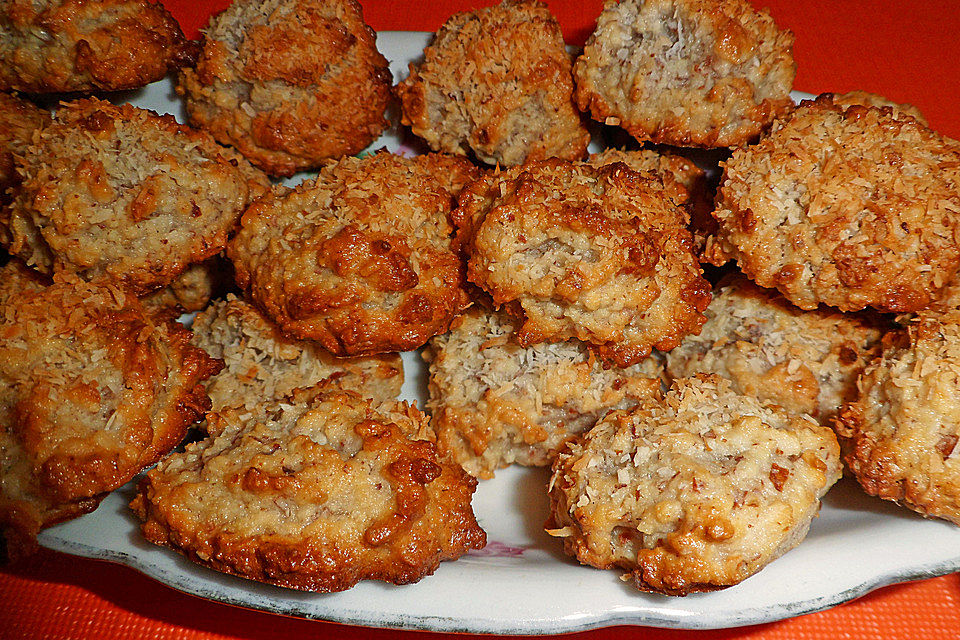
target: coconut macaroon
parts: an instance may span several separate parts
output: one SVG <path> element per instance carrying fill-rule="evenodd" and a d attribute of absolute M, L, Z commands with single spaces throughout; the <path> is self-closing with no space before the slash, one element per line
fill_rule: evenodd
<path fill-rule="evenodd" d="M 384 115 L 390 95 L 391 76 L 386 60 L 376 48 L 376 34 L 364 22 L 360 5 L 354 0 L 235 0 L 226 10 L 212 17 L 204 33 L 203 49 L 196 67 L 182 69 L 177 92 L 184 96 L 190 122 L 211 132 L 220 143 L 233 145 L 255 165 L 274 175 L 287 176 L 297 171 L 319 166 L 324 159 L 356 154 L 373 142 L 389 124 Z"/>
<path fill-rule="evenodd" d="M 30 143 L 35 132 L 47 125 L 50 120 L 50 113 L 12 94 L 0 92 L 0 242 L 4 231 L 4 210 L 12 198 L 13 192 L 8 190 L 16 188 L 20 181 L 15 169 L 15 155 L 22 155 Z"/>
<path fill-rule="evenodd" d="M 383 152 L 362 158 L 344 158 L 323 168 L 318 177 L 291 190 L 280 188 L 253 204 L 243 215 L 240 230 L 227 251 L 235 265 L 238 284 L 248 290 L 251 298 L 286 335 L 302 339 L 314 339 L 337 356 L 367 355 L 419 348 L 432 336 L 445 331 L 453 317 L 470 302 L 461 286 L 461 264 L 451 249 L 449 216 L 455 194 L 479 172 L 464 159 L 436 154 L 408 158 Z"/>
<path fill-rule="evenodd" d="M 720 147 L 742 145 L 757 137 L 773 120 L 792 109 L 790 93 L 796 69 L 792 56 L 793 34 L 778 28 L 767 12 L 755 10 L 747 0 L 609 0 L 573 69 L 578 106 L 598 121 L 621 126 L 638 140 L 683 146 Z"/>
<path fill-rule="evenodd" d="M 708 319 L 698 335 L 686 337 L 681 345 L 666 354 L 668 375 L 674 378 L 687 378 L 699 373 L 715 373 L 731 379 L 734 392 L 779 404 L 793 414 L 807 413 L 825 424 L 838 413 L 842 405 L 856 397 L 858 376 L 869 362 L 880 353 L 885 324 L 874 314 L 844 314 L 825 307 L 810 311 L 803 311 L 788 302 L 775 291 L 760 288 L 741 276 L 723 282 L 705 312 Z"/>
<path fill-rule="evenodd" d="M 197 316 L 193 323 L 193 343 L 214 357 L 224 360 L 225 369 L 205 382 L 215 412 L 229 407 L 253 407 L 262 403 L 278 402 L 297 388 L 313 386 L 325 379 L 332 378 L 339 386 L 378 400 L 395 400 L 401 389 L 404 376 L 400 354 L 354 358 L 336 358 L 315 342 L 288 339 L 252 305 L 230 294 L 226 299 L 217 301 Z"/>
<path fill-rule="evenodd" d="M 761 286 L 779 289 L 789 301 L 804 309 L 815 309 L 821 302 L 849 312 L 870 306 L 882 311 L 911 312 L 927 306 L 960 263 L 960 144 L 931 131 L 912 118 L 896 118 L 889 108 L 836 105 L 828 94 L 804 103 L 782 120 L 758 144 L 735 151 L 726 163 L 714 213 L 719 222 L 718 236 L 706 253 L 716 265 L 734 257 L 745 274 Z"/>
<path fill-rule="evenodd" d="M 894 102 L 882 96 L 864 91 L 857 90 L 841 94 L 831 94 L 834 104 L 844 107 L 857 105 L 877 107 L 889 107 L 892 111 L 892 115 L 897 118 L 911 117 L 926 126 L 927 122 L 918 108 L 914 105 Z"/>
<path fill-rule="evenodd" d="M 192 560 L 216 570 L 285 587 L 321 592 L 341 591 L 366 578 L 401 584 L 412 583 L 433 572 L 441 562 L 485 546 L 485 535 L 477 523 L 470 504 L 476 481 L 453 463 L 438 456 L 427 416 L 405 402 L 375 405 L 353 393 L 322 384 L 256 410 L 240 409 L 208 414 L 211 437 L 165 459 L 142 480 L 139 493 L 131 505 L 142 521 L 143 534 L 152 542 L 174 548 Z"/>
<path fill-rule="evenodd" d="M 590 428 L 607 410 L 631 408 L 641 399 L 659 392 L 660 361 L 652 356 L 628 368 L 604 368 L 582 342 L 543 343 L 524 348 L 512 341 L 513 327 L 503 315 L 474 308 L 455 320 L 449 333 L 432 338 L 423 356 L 430 364 L 429 396 L 427 406 L 431 413 L 441 451 L 448 452 L 470 474 L 484 478 L 492 477 L 494 470 L 514 463 L 535 466 L 549 465 L 563 444 L 576 435 Z"/>
<path fill-rule="evenodd" d="M 27 148 L 18 169 L 24 180 L 7 219 L 8 250 L 44 273 L 71 271 L 88 280 L 100 279 L 118 283 L 139 296 L 166 285 L 190 266 L 220 252 L 246 204 L 269 186 L 268 179 L 235 152 L 221 147 L 207 134 L 178 124 L 172 116 L 164 116 L 126 104 L 118 106 L 92 98 L 61 104 L 54 117 Z"/>
<path fill-rule="evenodd" d="M 177 324 L 155 323 L 143 312 L 135 298 L 116 287 L 92 286 L 70 275 L 45 287 L 34 272 L 15 260 L 0 270 L 0 524 L 13 555 L 30 550 L 40 529 L 94 510 L 104 496 L 156 461 L 180 442 L 189 426 L 210 406 L 201 381 L 219 369 L 219 363 L 189 344 L 190 331 Z"/>
<path fill-rule="evenodd" d="M 835 425 L 844 451 L 844 461 L 868 494 L 896 502 L 927 516 L 943 518 L 960 525 L 960 405 L 960 310 L 936 314 L 923 312 L 908 326 L 908 335 L 886 347 L 882 357 L 866 368 L 859 382 L 859 398 L 845 406 Z"/>
<path fill-rule="evenodd" d="M 512 166 L 549 157 L 578 159 L 584 156 L 590 137 L 572 101 L 571 59 L 565 50 L 560 27 L 546 5 L 536 0 L 506 0 L 500 4 L 454 15 L 440 28 L 419 64 L 411 63 L 409 76 L 396 87 L 402 110 L 402 121 L 435 150 L 458 154 L 472 153 L 485 163 Z"/>
<path fill-rule="evenodd" d="M 623 368 L 644 359 L 653 348 L 666 351 L 678 345 L 685 335 L 698 331 L 705 319 L 702 312 L 710 300 L 709 285 L 702 277 L 685 224 L 686 214 L 657 175 L 636 173 L 621 162 L 600 167 L 550 160 L 483 177 L 465 189 L 453 214 L 458 242 L 468 256 L 467 277 L 523 323 L 513 337 L 521 346 L 576 338 L 592 344 L 598 356 Z"/>
<path fill-rule="evenodd" d="M 677 596 L 725 588 L 741 582 L 802 541 L 826 491 L 841 477 L 839 446 L 833 433 L 807 416 L 794 416 L 780 408 L 734 392 L 727 380 L 715 375 L 675 380 L 665 398 L 646 399 L 634 410 L 612 412 L 558 455 L 550 483 L 551 521 L 547 523 L 548 533 L 562 538 L 565 551 L 583 563 L 599 568 L 619 568 L 628 571 L 637 589 Z"/>
<path fill-rule="evenodd" d="M 134 89 L 160 79 L 171 70 L 192 62 L 196 55 L 196 44 L 186 40 L 178 24 L 160 3 L 143 0 L 5 0 L 0 6 L 0 89 L 36 93 Z"/>

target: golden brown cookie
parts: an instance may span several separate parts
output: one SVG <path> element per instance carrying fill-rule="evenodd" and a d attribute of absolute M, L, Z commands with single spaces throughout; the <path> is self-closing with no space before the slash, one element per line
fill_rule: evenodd
<path fill-rule="evenodd" d="M 576 338 L 593 344 L 598 355 L 622 368 L 640 361 L 654 348 L 666 351 L 678 345 L 683 336 L 698 331 L 705 319 L 702 312 L 710 300 L 709 287 L 693 254 L 685 211 L 674 201 L 659 175 L 636 173 L 621 162 L 599 167 L 550 159 L 484 177 L 465 189 L 453 214 L 458 242 L 468 256 L 467 278 L 490 294 L 494 301 L 523 322 L 514 338 L 521 346 Z"/>
<path fill-rule="evenodd" d="M 792 109 L 790 92 L 796 69 L 792 56 L 793 34 L 778 28 L 767 12 L 755 10 L 747 0 L 609 0 L 573 69 L 578 106 L 598 121 L 621 126 L 638 140 L 683 146 L 720 147 L 740 145 L 756 138 L 774 119 Z"/>
<path fill-rule="evenodd" d="M 250 297 L 285 334 L 302 339 L 315 339 L 336 356 L 350 356 L 410 350 L 423 345 L 431 336 L 444 332 L 455 315 L 469 303 L 461 284 L 461 264 L 450 247 L 451 225 L 447 222 L 455 194 L 479 172 L 464 159 L 437 154 L 409 158 L 382 152 L 362 158 L 347 157 L 323 167 L 318 177 L 291 190 L 280 188 L 253 204 L 244 214 L 239 232 L 227 252 L 236 267 L 238 283 L 249 292 Z"/>
<path fill-rule="evenodd" d="M 476 522 L 470 503 L 477 482 L 456 465 L 437 456 L 427 416 L 406 403 L 374 404 L 352 393 L 322 384 L 314 388 L 295 391 L 290 398 L 255 409 L 228 410 L 208 415 L 211 437 L 163 460 L 141 483 L 139 494 L 131 505 L 142 521 L 143 534 L 153 543 L 172 547 L 192 560 L 216 570 L 285 587 L 322 592 L 342 591 L 367 578 L 406 585 L 434 572 L 440 561 L 454 559 L 485 544 L 485 535 Z"/>
<path fill-rule="evenodd" d="M 391 77 L 386 59 L 377 51 L 375 32 L 364 23 L 360 5 L 354 0 L 235 0 L 226 10 L 212 17 L 206 29 L 203 49 L 196 67 L 181 70 L 178 92 L 185 97 L 190 122 L 212 133 L 219 142 L 233 145 L 254 164 L 273 175 L 288 176 L 297 171 L 319 166 L 324 159 L 356 154 L 373 142 L 388 125 L 384 115 L 390 95 Z"/>
<path fill-rule="evenodd" d="M 402 105 L 402 122 L 428 143 L 433 150 L 457 154 L 472 152 L 481 161 L 502 166 L 513 166 L 550 157 L 578 159 L 584 155 L 590 138 L 572 102 L 571 60 L 565 49 L 559 25 L 545 4 L 536 0 L 505 0 L 500 4 L 454 15 L 440 28 L 419 64 L 410 63 L 410 75 L 395 88 Z"/>
<path fill-rule="evenodd" d="M 879 95 L 864 91 L 857 90 L 841 94 L 831 94 L 834 104 L 844 107 L 857 105 L 879 107 L 891 107 L 894 117 L 911 117 L 927 127 L 927 122 L 918 108 L 911 104 L 897 103 Z"/>
<path fill-rule="evenodd" d="M 224 361 L 225 369 L 205 382 L 215 412 L 232 407 L 253 407 L 259 404 L 279 401 L 297 388 L 313 386 L 326 378 L 333 378 L 340 387 L 356 391 L 359 395 L 380 400 L 395 400 L 400 392 L 404 377 L 402 361 L 399 354 L 354 358 L 336 358 L 317 343 L 287 338 L 252 305 L 229 294 L 226 299 L 218 301 L 196 316 L 193 325 L 193 343 L 214 357 Z"/>
<path fill-rule="evenodd" d="M 116 287 L 93 286 L 69 275 L 46 288 L 32 271 L 15 260 L 0 270 L 0 521 L 12 553 L 29 550 L 39 529 L 93 510 L 106 493 L 122 485 L 181 442 L 188 428 L 210 405 L 201 381 L 219 370 L 220 364 L 189 343 L 190 332 L 179 324 L 154 322 L 143 311 L 135 298 Z"/>
<path fill-rule="evenodd" d="M 236 153 L 217 144 L 208 134 L 178 124 L 172 116 L 164 116 L 126 104 L 117 106 L 94 98 L 61 104 L 53 120 L 28 147 L 17 169 L 25 179 L 12 205 L 8 223 L 9 251 L 43 272 L 69 271 L 89 280 L 98 279 L 118 283 L 139 296 L 170 283 L 190 265 L 220 252 L 246 204 L 269 185 L 267 178 Z"/>
<path fill-rule="evenodd" d="M 634 410 L 611 412 L 586 434 L 573 441 L 554 463 L 550 487 L 552 518 L 547 525 L 549 534 L 562 538 L 565 551 L 583 563 L 599 568 L 626 569 L 638 589 L 677 596 L 725 588 L 741 582 L 802 541 L 826 491 L 841 477 L 839 447 L 833 433 L 810 418 L 791 415 L 776 405 L 769 405 L 731 391 L 730 382 L 716 375 L 675 380 L 665 398 L 645 399 Z"/>
<path fill-rule="evenodd" d="M 867 364 L 881 352 L 880 342 L 886 325 L 876 314 L 844 314 L 825 307 L 806 312 L 791 304 L 774 290 L 762 289 L 741 276 L 726 279 L 706 310 L 707 321 L 698 335 L 686 337 L 680 346 L 667 353 L 667 373 L 674 378 L 687 378 L 699 373 L 715 373 L 731 380 L 734 392 L 779 404 L 793 414 L 807 413 L 825 424 L 838 413 L 844 403 L 855 398 L 857 391 L 857 378 Z"/>
<path fill-rule="evenodd" d="M 851 312 L 870 306 L 882 311 L 905 312 L 920 310 L 930 302 L 960 263 L 960 144 L 931 131 L 912 118 L 896 118 L 891 109 L 855 105 L 842 108 L 826 94 L 814 101 L 804 101 L 794 112 L 782 120 L 756 145 L 736 150 L 726 163 L 714 213 L 719 222 L 717 239 L 707 253 L 716 265 L 734 257 L 745 274 L 761 286 L 779 289 L 790 302 L 804 309 L 814 309 L 820 302 Z"/>
<path fill-rule="evenodd" d="M 13 193 L 8 190 L 19 186 L 20 180 L 15 170 L 15 155 L 22 155 L 30 143 L 35 132 L 50 122 L 50 113 L 13 94 L 0 92 L 0 234 L 3 233 L 4 208 L 10 203 Z"/>
<path fill-rule="evenodd" d="M 135 89 L 160 79 L 172 70 L 191 63 L 196 56 L 196 44 L 186 40 L 178 24 L 160 3 L 143 0 L 5 0 L 0 6 L 0 90 L 13 90 L 34 93 Z"/>
<path fill-rule="evenodd" d="M 495 469 L 513 464 L 548 466 L 564 443 L 589 428 L 609 410 L 631 408 L 642 398 L 659 392 L 660 360 L 652 356 L 628 368 L 604 368 L 583 343 L 574 340 L 521 347 L 513 341 L 513 326 L 503 314 L 484 311 L 475 307 L 455 320 L 449 333 L 432 338 L 423 356 L 430 364 L 429 396 L 427 406 L 432 415 L 440 449 L 450 454 L 470 474 L 484 478 L 492 477 Z"/>
<path fill-rule="evenodd" d="M 882 357 L 867 367 L 859 381 L 859 397 L 845 407 L 835 425 L 844 450 L 844 461 L 868 494 L 892 500 L 924 515 L 942 518 L 960 524 L 960 403 L 960 312 L 953 310 L 943 313 L 922 312 L 909 325 L 908 334 L 886 346 Z"/>

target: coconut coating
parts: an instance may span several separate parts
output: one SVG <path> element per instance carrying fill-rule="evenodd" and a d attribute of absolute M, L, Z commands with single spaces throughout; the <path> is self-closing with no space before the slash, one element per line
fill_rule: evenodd
<path fill-rule="evenodd" d="M 826 491 L 841 477 L 840 450 L 833 432 L 806 416 L 794 416 L 777 407 L 734 392 L 725 378 L 707 375 L 674 381 L 665 398 L 646 399 L 634 410 L 611 412 L 590 431 L 574 441 L 556 458 L 550 483 L 551 519 L 547 524 L 549 534 L 562 538 L 565 551 L 583 563 L 599 568 L 627 569 L 637 589 L 677 596 L 725 588 L 741 582 L 802 541 Z"/>
<path fill-rule="evenodd" d="M 50 113 L 36 106 L 31 103 L 12 94 L 0 92 L 0 242 L 3 241 L 5 210 L 11 199 L 14 192 L 8 190 L 16 189 L 21 181 L 15 170 L 15 155 L 22 155 L 30 143 L 35 132 L 50 122 Z"/>
<path fill-rule="evenodd" d="M 485 545 L 485 534 L 477 524 L 469 502 L 477 482 L 452 463 L 438 457 L 426 415 L 406 403 L 373 404 L 348 391 L 321 385 L 312 389 L 295 391 L 291 397 L 250 414 L 246 409 L 210 414 L 211 437 L 167 458 L 147 474 L 131 507 L 143 521 L 142 530 L 149 541 L 176 549 L 194 561 L 223 572 L 291 588 L 321 592 L 342 591 L 367 578 L 402 584 L 414 582 L 436 570 L 440 561 L 452 559 Z"/>
<path fill-rule="evenodd" d="M 869 362 L 880 353 L 885 324 L 875 314 L 845 314 L 824 307 L 811 311 L 803 311 L 791 304 L 775 291 L 760 288 L 741 276 L 728 280 L 714 296 L 705 313 L 708 318 L 698 336 L 688 336 L 679 347 L 666 354 L 668 374 L 674 378 L 687 378 L 699 373 L 714 373 L 730 379 L 735 392 L 778 404 L 793 414 L 807 413 L 824 423 L 836 415 L 844 403 L 857 397 L 857 377 Z"/>
<path fill-rule="evenodd" d="M 536 0 L 506 0 L 500 4 L 454 15 L 440 28 L 419 64 L 410 63 L 410 75 L 395 88 L 402 110 L 402 123 L 409 126 L 435 150 L 458 154 L 472 152 L 483 162 L 507 167 L 550 157 L 578 159 L 584 156 L 590 137 L 572 101 L 571 59 L 565 50 L 560 27 L 546 5 Z"/>
<path fill-rule="evenodd" d="M 189 344 L 190 331 L 173 323 L 155 323 L 143 312 L 135 298 L 116 287 L 91 286 L 70 275 L 45 287 L 31 270 L 15 260 L 0 270 L 0 524 L 14 553 L 31 548 L 39 529 L 93 510 L 106 493 L 122 485 L 181 442 L 188 428 L 210 405 L 201 381 L 219 369 L 219 363 Z"/>
<path fill-rule="evenodd" d="M 143 0 L 3 0 L 0 4 L 0 90 L 13 90 L 34 93 L 135 89 L 160 79 L 170 71 L 192 62 L 196 56 L 196 44 L 186 40 L 178 24 L 160 3 Z"/>
<path fill-rule="evenodd" d="M 236 0 L 224 11 L 212 17 L 206 29 L 203 49 L 196 67 L 182 69 L 177 90 L 185 98 L 189 122 L 211 132 L 219 142 L 234 146 L 256 166 L 274 175 L 287 176 L 297 171 L 319 166 L 324 159 L 356 154 L 372 143 L 389 124 L 384 115 L 390 96 L 391 76 L 386 59 L 377 51 L 375 32 L 364 23 L 360 5 L 354 0 Z"/>
<path fill-rule="evenodd" d="M 232 407 L 252 408 L 261 403 L 278 402 L 298 387 L 311 387 L 328 378 L 334 378 L 337 385 L 354 391 L 363 396 L 381 400 L 395 400 L 401 389 L 404 377 L 402 362 L 399 354 L 343 359 L 333 356 L 316 342 L 288 339 L 252 305 L 232 295 L 217 301 L 194 319 L 192 343 L 211 355 L 224 361 L 225 369 L 205 382 L 215 412 Z"/>
<path fill-rule="evenodd" d="M 653 347 L 666 351 L 678 345 L 683 336 L 698 331 L 705 319 L 702 312 L 710 301 L 709 287 L 692 252 L 690 234 L 685 227 L 687 213 L 673 201 L 660 176 L 635 172 L 621 162 L 599 167 L 550 159 L 482 178 L 463 191 L 453 218 L 458 228 L 457 240 L 468 256 L 467 278 L 490 294 L 495 302 L 523 321 L 514 338 L 521 346 L 576 338 L 593 344 L 598 356 L 623 368 L 646 358 Z"/>
<path fill-rule="evenodd" d="M 12 205 L 8 225 L 10 251 L 44 273 L 71 271 L 88 280 L 101 279 L 120 284 L 135 294 L 144 294 L 170 283 L 190 265 L 220 252 L 246 204 L 270 185 L 265 176 L 236 153 L 217 144 L 208 134 L 177 124 L 174 118 L 127 105 L 116 106 L 94 98 L 61 104 L 51 124 L 34 137 L 17 169 L 25 179 Z"/>
<path fill-rule="evenodd" d="M 868 494 L 896 502 L 922 514 L 946 519 L 960 526 L 960 405 L 960 312 L 954 310 L 942 314 L 922 313 L 909 325 L 907 338 L 890 342 L 882 356 L 867 367 L 859 381 L 860 396 L 844 408 L 834 426 L 844 448 L 844 461 Z"/>
<path fill-rule="evenodd" d="M 805 101 L 757 144 L 734 152 L 727 162 L 717 198 L 718 240 L 708 252 L 715 265 L 734 257 L 745 274 L 761 286 L 779 289 L 789 301 L 804 309 L 814 309 L 821 302 L 849 312 L 870 306 L 882 311 L 901 312 L 917 311 L 927 305 L 960 264 L 960 144 L 931 131 L 912 118 L 896 118 L 890 108 L 836 105 L 828 94 L 813 101 Z"/>
<path fill-rule="evenodd" d="M 407 158 L 382 152 L 362 158 L 344 158 L 323 168 L 316 179 L 299 185 L 295 190 L 278 189 L 253 204 L 242 216 L 241 228 L 227 251 L 236 268 L 238 283 L 249 291 L 250 297 L 288 336 L 319 341 L 328 351 L 341 357 L 418 349 L 432 336 L 445 331 L 453 317 L 470 302 L 461 286 L 461 265 L 450 247 L 451 226 L 448 219 L 455 195 L 478 171 L 464 159 L 436 154 Z"/>
<path fill-rule="evenodd" d="M 484 478 L 492 477 L 495 469 L 515 463 L 532 466 L 548 466 L 564 443 L 590 427 L 609 410 L 631 408 L 641 398 L 659 392 L 660 363 L 654 356 L 626 369 L 603 367 L 582 342 L 543 343 L 522 348 L 512 340 L 513 326 L 504 315 L 475 308 L 455 320 L 449 333 L 432 338 L 423 355 L 430 364 L 429 395 L 427 406 L 431 413 L 441 451 L 448 452 L 470 474 Z"/>
<path fill-rule="evenodd" d="M 740 145 L 756 138 L 773 120 L 793 108 L 789 95 L 796 70 L 792 56 L 793 34 L 778 28 L 767 12 L 755 10 L 747 0 L 609 0 L 573 69 L 578 106 L 599 121 L 621 126 L 638 140 L 683 146 L 721 147 Z"/>
<path fill-rule="evenodd" d="M 911 104 L 897 103 L 879 95 L 864 91 L 857 90 L 842 94 L 832 94 L 834 104 L 844 107 L 857 105 L 879 107 L 889 107 L 893 110 L 892 115 L 897 118 L 912 117 L 926 127 L 928 123 L 918 108 Z"/>

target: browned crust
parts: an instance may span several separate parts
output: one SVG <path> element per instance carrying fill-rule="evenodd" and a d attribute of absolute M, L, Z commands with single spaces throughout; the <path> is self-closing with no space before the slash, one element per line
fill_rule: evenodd
<path fill-rule="evenodd" d="M 173 17 L 160 3 L 139 0 L 8 0 L 0 13 L 0 89 L 36 93 L 134 89 L 160 79 L 170 71 L 193 61 L 196 56 L 196 44 L 187 40 Z"/>
<path fill-rule="evenodd" d="M 324 159 L 359 153 L 376 139 L 389 124 L 384 114 L 390 98 L 391 76 L 387 61 L 376 48 L 376 34 L 363 20 L 362 9 L 355 0 L 324 2 L 317 0 L 239 0 L 211 19 L 206 31 L 202 54 L 196 67 L 182 70 L 177 91 L 185 97 L 190 122 L 209 131 L 218 141 L 235 146 L 250 161 L 272 175 L 287 176 L 304 169 L 319 167 Z"/>

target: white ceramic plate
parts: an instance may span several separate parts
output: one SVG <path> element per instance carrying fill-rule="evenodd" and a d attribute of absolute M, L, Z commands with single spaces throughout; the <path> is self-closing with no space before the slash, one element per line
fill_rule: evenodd
<path fill-rule="evenodd" d="M 581 566 L 562 554 L 559 542 L 542 532 L 548 506 L 545 488 L 549 473 L 543 469 L 512 468 L 499 471 L 495 480 L 482 482 L 473 501 L 478 518 L 489 537 L 488 547 L 454 562 L 443 563 L 435 574 L 414 585 L 400 587 L 372 582 L 363 583 L 346 592 L 326 595 L 297 592 L 224 575 L 193 564 L 172 551 L 149 544 L 141 537 L 136 519 L 126 506 L 133 494 L 133 483 L 111 494 L 95 512 L 42 532 L 39 543 L 54 550 L 124 563 L 176 589 L 208 599 L 280 614 L 368 626 L 485 633 L 550 634 L 623 624 L 694 629 L 730 627 L 769 622 L 830 607 L 887 584 L 960 571 L 960 528 L 945 522 L 924 519 L 904 509 L 864 495 L 852 481 L 843 481 L 830 492 L 804 543 L 756 575 L 725 591 L 674 598 L 639 593 L 614 571 L 601 571 Z M 378 42 L 397 78 L 405 76 L 407 63 L 419 56 L 429 36 L 421 33 L 381 32 Z M 184 117 L 169 82 L 121 96 L 137 105 Z M 402 397 L 424 401 L 426 370 L 416 353 L 403 354 L 407 378 Z M 375 144 L 400 151 L 404 146 L 395 128 Z"/>

